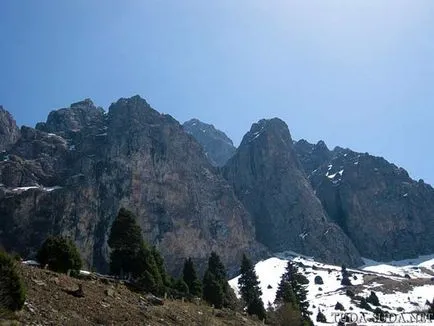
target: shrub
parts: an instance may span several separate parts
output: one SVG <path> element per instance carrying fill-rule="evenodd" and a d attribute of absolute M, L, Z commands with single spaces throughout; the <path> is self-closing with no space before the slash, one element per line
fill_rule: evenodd
<path fill-rule="evenodd" d="M 324 314 L 319 310 L 318 309 L 318 313 L 316 319 L 317 322 L 326 323 L 327 323 L 327 320 Z"/>
<path fill-rule="evenodd" d="M 5 310 L 14 311 L 19 310 L 23 307 L 25 300 L 25 289 L 22 281 L 19 274 L 16 263 L 13 258 L 6 253 L 0 250 L 0 311 Z"/>
<path fill-rule="evenodd" d="M 376 292 L 371 291 L 370 295 L 367 299 L 366 301 L 369 303 L 370 303 L 375 306 L 380 306 L 379 300 L 376 294 L 374 293 Z"/>
<path fill-rule="evenodd" d="M 346 295 L 351 298 L 353 298 L 355 295 L 353 291 L 349 289 L 346 290 Z"/>
<path fill-rule="evenodd" d="M 345 311 L 345 309 L 343 305 L 339 302 L 337 302 L 335 306 L 335 310 L 344 311 Z"/>
<path fill-rule="evenodd" d="M 344 275 L 341 281 L 341 285 L 346 286 L 352 286 L 352 285 L 351 281 L 347 275 L 345 277 Z"/>
<path fill-rule="evenodd" d="M 359 306 L 360 308 L 370 311 L 372 311 L 372 309 L 369 304 L 365 298 L 362 298 Z"/>
<path fill-rule="evenodd" d="M 318 285 L 320 285 L 324 284 L 323 280 L 321 276 L 316 276 L 314 279 L 314 283 Z"/>
<path fill-rule="evenodd" d="M 48 265 L 48 268 L 56 272 L 65 273 L 69 270 L 77 272 L 81 269 L 82 263 L 80 255 L 78 250 L 73 241 L 69 239 L 65 238 L 61 236 L 49 236 L 45 241 L 41 247 L 37 254 L 37 259 L 42 266 Z"/>

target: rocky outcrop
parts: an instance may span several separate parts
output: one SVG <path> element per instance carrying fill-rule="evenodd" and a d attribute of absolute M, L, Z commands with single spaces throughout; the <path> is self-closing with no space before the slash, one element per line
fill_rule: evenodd
<path fill-rule="evenodd" d="M 69 108 L 50 113 L 46 123 L 38 125 L 37 130 L 23 127 L 22 138 L 10 149 L 9 161 L 0 163 L 0 171 L 13 171 L 13 180 L 7 180 L 10 172 L 1 173 L 0 202 L 0 219 L 1 245 L 30 256 L 49 233 L 61 233 L 72 237 L 78 245 L 88 265 L 106 271 L 108 254 L 107 237 L 112 222 L 121 206 L 130 209 L 137 215 L 146 240 L 159 248 L 166 259 L 167 266 L 171 272 L 178 272 L 185 257 L 192 256 L 202 269 L 211 251 L 216 250 L 233 273 L 236 269 L 243 252 L 248 252 L 253 257 L 259 258 L 266 254 L 266 250 L 255 241 L 255 231 L 249 214 L 235 196 L 230 186 L 209 163 L 200 145 L 171 116 L 161 114 L 151 108 L 145 100 L 137 96 L 127 99 L 122 99 L 111 105 L 107 115 L 88 100 L 73 105 Z"/>
<path fill-rule="evenodd" d="M 103 109 L 95 106 L 93 102 L 89 99 L 84 100 L 70 105 L 70 107 L 52 111 L 49 115 L 46 122 L 37 124 L 36 129 L 50 133 L 54 133 L 67 137 L 86 130 L 104 131 L 105 123 L 105 113 Z"/>
<path fill-rule="evenodd" d="M 417 182 L 411 179 L 406 171 L 388 162 L 384 159 L 367 154 L 358 153 L 337 147 L 333 152 L 332 158 L 311 174 L 310 179 L 315 190 L 328 214 L 345 232 L 350 238 L 363 256 L 382 261 L 408 258 L 423 254 L 430 254 L 434 252 L 434 189 L 421 180 Z"/>
<path fill-rule="evenodd" d="M 254 219 L 257 239 L 272 251 L 280 251 L 291 250 L 316 257 L 323 260 L 340 264 L 344 263 L 354 266 L 361 262 L 359 254 L 349 239 L 336 224 L 329 220 L 313 190 L 293 149 L 293 142 L 287 126 L 284 122 L 278 119 L 262 120 L 252 125 L 251 129 L 244 137 L 235 155 L 231 158 L 223 169 L 224 176 L 233 186 L 238 197 L 248 210 Z"/>
<path fill-rule="evenodd" d="M 316 144 L 311 144 L 303 139 L 294 143 L 294 150 L 296 154 L 298 159 L 307 175 L 310 175 L 312 172 L 331 159 L 333 153 L 331 152 L 323 141 L 320 141 Z"/>
<path fill-rule="evenodd" d="M 0 105 L 0 152 L 7 150 L 10 146 L 16 142 L 20 136 L 19 129 L 16 124 L 16 123 L 11 114 L 7 111 Z"/>
<path fill-rule="evenodd" d="M 183 124 L 184 129 L 196 139 L 202 146 L 208 159 L 213 166 L 220 167 L 224 165 L 234 154 L 236 150 L 231 139 L 223 132 L 215 128 L 213 125 L 204 123 L 196 119 L 191 119 Z"/>

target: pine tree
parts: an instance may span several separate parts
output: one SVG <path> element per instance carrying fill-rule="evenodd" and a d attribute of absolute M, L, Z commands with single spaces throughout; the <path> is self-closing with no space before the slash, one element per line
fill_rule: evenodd
<path fill-rule="evenodd" d="M 145 291 L 151 292 L 158 295 L 163 295 L 165 291 L 164 283 L 153 254 L 151 250 L 143 243 L 142 247 L 136 255 L 135 258 L 135 269 L 133 275 L 137 283 L 142 290 Z"/>
<path fill-rule="evenodd" d="M 319 308 L 318 309 L 318 313 L 316 319 L 317 322 L 326 323 L 327 323 L 327 320 L 325 315 L 321 312 Z"/>
<path fill-rule="evenodd" d="M 367 299 L 366 301 L 369 303 L 370 303 L 375 306 L 380 306 L 379 300 L 377 296 L 374 291 L 371 291 L 370 295 Z"/>
<path fill-rule="evenodd" d="M 110 257 L 110 270 L 112 274 L 122 277 L 126 277 L 130 275 L 137 278 L 142 272 L 141 267 L 136 264 L 139 253 L 143 253 L 143 247 L 145 246 L 140 227 L 137 223 L 133 213 L 123 208 L 121 208 L 116 219 L 115 220 L 112 225 L 108 241 L 108 244 L 112 250 Z"/>
<path fill-rule="evenodd" d="M 0 320 L 2 319 L 2 315 L 4 310 L 9 311 L 14 311 L 19 310 L 23 307 L 25 300 L 26 294 L 24 285 L 21 279 L 20 274 L 16 261 L 10 256 L 6 253 L 0 250 Z"/>
<path fill-rule="evenodd" d="M 262 292 L 259 285 L 260 283 L 254 269 L 254 267 L 249 259 L 244 255 L 243 255 L 241 264 L 240 273 L 241 274 L 238 283 L 242 299 L 246 305 L 247 311 L 250 315 L 257 315 L 261 320 L 265 319 L 266 314 L 265 312 L 264 305 L 261 298 Z"/>
<path fill-rule="evenodd" d="M 174 287 L 177 291 L 183 295 L 184 295 L 188 294 L 189 290 L 189 288 L 186 282 L 181 278 L 182 279 L 178 279 L 175 283 L 175 285 Z"/>
<path fill-rule="evenodd" d="M 213 305 L 217 308 L 226 307 L 230 308 L 234 308 L 236 304 L 236 297 L 233 291 L 229 286 L 226 274 L 225 268 L 218 255 L 214 252 L 212 252 L 208 261 L 208 267 L 205 273 L 203 281 L 203 298 L 209 303 Z"/>
<path fill-rule="evenodd" d="M 351 286 L 352 284 L 352 283 L 349 277 L 350 277 L 350 273 L 347 270 L 345 265 L 342 265 L 341 270 L 342 277 L 341 284 L 342 285 L 347 286 Z"/>
<path fill-rule="evenodd" d="M 161 276 L 162 282 L 163 283 L 165 287 L 169 287 L 172 285 L 171 282 L 170 277 L 167 272 L 164 264 L 164 260 L 160 253 L 157 249 L 156 246 L 152 246 L 151 252 L 154 258 L 158 271 Z"/>
<path fill-rule="evenodd" d="M 56 272 L 63 273 L 67 273 L 69 269 L 76 273 L 81 269 L 82 263 L 80 254 L 74 242 L 70 239 L 60 236 L 50 236 L 43 243 L 37 254 L 37 261 L 43 266 L 48 265 L 48 268 Z"/>
<path fill-rule="evenodd" d="M 310 312 L 308 311 L 309 303 L 307 300 L 307 291 L 305 286 L 306 282 L 306 278 L 301 274 L 298 271 L 291 261 L 288 261 L 286 268 L 285 273 L 283 274 L 276 293 L 275 303 L 281 305 L 285 303 L 291 304 L 294 308 L 299 310 L 303 318 L 306 322 L 311 323 L 310 318 Z"/>
<path fill-rule="evenodd" d="M 224 298 L 224 294 L 221 283 L 217 279 L 215 275 L 208 269 L 204 274 L 203 285 L 203 299 L 209 303 L 209 304 L 213 305 L 217 308 L 222 308 Z"/>
<path fill-rule="evenodd" d="M 429 319 L 432 320 L 434 320 L 434 298 L 432 302 L 427 301 L 427 305 L 429 306 L 428 311 L 427 311 L 429 315 Z"/>
<path fill-rule="evenodd" d="M 160 295 L 164 294 L 165 290 L 165 285 L 169 283 L 170 279 L 167 274 L 164 267 L 164 261 L 155 247 L 150 249 L 146 244 L 142 236 L 141 229 L 137 223 L 134 214 L 122 207 L 112 225 L 108 243 L 111 249 L 110 260 L 110 269 L 112 274 L 122 277 L 131 277 L 132 279 L 141 290 Z"/>
<path fill-rule="evenodd" d="M 198 279 L 196 271 L 193 262 L 191 258 L 189 258 L 185 260 L 183 271 L 183 278 L 184 282 L 188 285 L 190 295 L 198 296 L 200 297 L 202 294 L 202 285 L 199 279 Z"/>

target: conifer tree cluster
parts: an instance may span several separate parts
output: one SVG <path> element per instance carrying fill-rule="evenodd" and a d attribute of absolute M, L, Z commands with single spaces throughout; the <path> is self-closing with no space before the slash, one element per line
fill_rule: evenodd
<path fill-rule="evenodd" d="M 298 272 L 297 267 L 290 261 L 288 261 L 284 274 L 283 274 L 276 293 L 275 303 L 278 310 L 289 309 L 300 314 L 301 320 L 303 325 L 312 325 L 312 322 L 310 318 L 310 312 L 308 311 L 309 303 L 307 300 L 307 294 L 306 285 L 308 281 L 305 276 Z"/>
<path fill-rule="evenodd" d="M 140 226 L 139 226 L 133 213 L 123 208 L 121 208 L 115 220 L 112 225 L 108 243 L 111 249 L 110 258 L 110 270 L 112 274 L 125 279 L 129 279 L 135 282 L 142 290 L 161 295 L 170 284 L 170 279 L 165 271 L 163 259 L 155 247 L 149 248 L 145 242 L 142 235 Z"/>

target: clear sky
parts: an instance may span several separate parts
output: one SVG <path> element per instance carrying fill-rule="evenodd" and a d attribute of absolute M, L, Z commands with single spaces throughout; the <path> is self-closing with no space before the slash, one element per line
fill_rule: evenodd
<path fill-rule="evenodd" d="M 89 97 L 105 109 L 117 98 L 140 94 L 157 110 L 172 115 L 182 122 L 194 116 L 225 131 L 237 144 L 253 122 L 263 118 L 278 116 L 286 121 L 295 139 L 304 138 L 313 142 L 323 139 L 331 147 L 338 145 L 381 156 L 407 169 L 414 178 L 422 178 L 434 185 L 434 109 L 434 0 L 341 0 L 296 1 L 250 0 L 171 0 L 98 0 L 51 1 L 0 0 L 0 103 L 13 114 L 19 124 L 34 125 L 38 121 L 44 121 L 49 111 Z"/>

